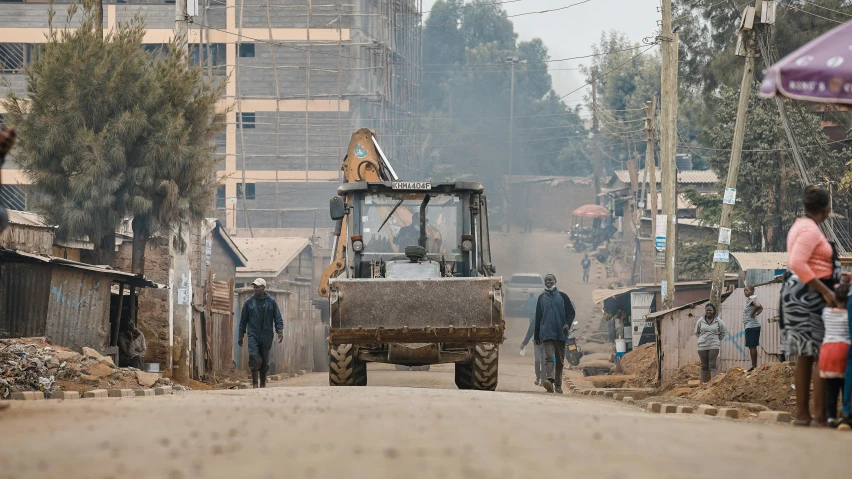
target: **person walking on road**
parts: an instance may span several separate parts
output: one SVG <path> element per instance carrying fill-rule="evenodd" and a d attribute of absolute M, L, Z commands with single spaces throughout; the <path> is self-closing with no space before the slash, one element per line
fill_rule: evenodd
<path fill-rule="evenodd" d="M 758 351 L 761 329 L 761 323 L 757 317 L 763 312 L 763 306 L 758 302 L 755 293 L 755 289 L 753 285 L 747 285 L 744 289 L 744 294 L 747 299 L 743 314 L 743 318 L 745 341 L 745 345 L 749 350 L 752 367 L 745 372 L 752 372 L 757 366 Z"/>
<path fill-rule="evenodd" d="M 783 348 L 788 355 L 797 357 L 795 374 L 796 414 L 794 426 L 827 426 L 825 403 L 825 381 L 813 372 L 824 336 L 823 308 L 837 306 L 833 287 L 840 279 L 840 267 L 835 248 L 825 237 L 818 226 L 829 217 L 831 209 L 829 192 L 815 184 L 805 188 L 803 198 L 805 217 L 797 219 L 788 233 L 787 240 L 788 262 L 788 273 L 781 292 L 781 318 L 783 322 L 781 333 Z M 813 388 L 814 417 L 811 416 L 809 404 L 811 384 Z"/>
<path fill-rule="evenodd" d="M 727 333 L 725 325 L 717 315 L 716 307 L 709 302 L 705 307 L 705 315 L 697 320 L 695 328 L 695 334 L 697 338 L 697 346 L 700 362 L 701 382 L 705 383 L 716 376 L 717 362 L 721 346 L 721 342 L 725 337 Z"/>
<path fill-rule="evenodd" d="M 591 263 L 587 253 L 584 257 L 581 261 L 581 265 L 583 270 L 583 282 L 588 283 L 589 281 L 589 275 Z"/>
<path fill-rule="evenodd" d="M 535 216 L 535 211 L 530 205 L 525 211 L 525 220 L 524 233 L 532 233 Z"/>
<path fill-rule="evenodd" d="M 537 345 L 542 345 L 545 362 L 545 378 L 542 384 L 547 391 L 562 394 L 562 374 L 565 357 L 566 345 L 569 329 L 575 317 L 575 310 L 569 296 L 556 288 L 557 281 L 555 275 L 549 274 L 544 278 L 546 289 L 539 297 L 536 305 L 534 338 Z"/>
<path fill-rule="evenodd" d="M 535 331 L 537 298 L 531 292 L 526 302 L 524 308 L 530 318 L 528 330 L 524 339 L 521 345 L 522 352 L 534 335 Z M 543 358 L 543 348 L 540 344 L 535 344 L 534 349 L 534 365 L 536 377 L 535 384 L 538 387 L 544 379 Z"/>
<path fill-rule="evenodd" d="M 255 294 L 247 299 L 241 311 L 238 340 L 239 347 L 243 347 L 243 337 L 248 333 L 249 366 L 252 373 L 252 384 L 254 388 L 258 388 L 258 378 L 260 378 L 259 388 L 266 388 L 266 378 L 269 365 L 269 354 L 273 340 L 273 328 L 277 334 L 279 343 L 283 342 L 283 319 L 278 304 L 266 291 L 266 283 L 264 279 L 258 278 L 252 284 Z"/>

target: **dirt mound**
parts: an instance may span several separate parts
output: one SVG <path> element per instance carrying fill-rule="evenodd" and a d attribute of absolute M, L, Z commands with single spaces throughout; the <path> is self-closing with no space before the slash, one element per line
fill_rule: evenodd
<path fill-rule="evenodd" d="M 600 376 L 591 376 L 587 378 L 594 386 L 596 388 L 622 388 L 630 381 L 635 378 L 635 376 L 629 375 L 604 375 Z"/>
<path fill-rule="evenodd" d="M 678 389 L 689 387 L 689 381 L 700 380 L 700 367 L 699 363 L 694 363 L 685 366 L 680 369 L 674 377 L 666 381 L 663 381 L 658 389 L 658 393 L 665 394 Z"/>
<path fill-rule="evenodd" d="M 7 399 L 15 391 L 42 391 L 48 399 L 54 391 L 63 390 L 84 392 L 93 389 L 138 389 L 144 387 L 140 381 L 149 383 L 147 387 L 154 385 L 173 385 L 170 379 L 152 377 L 133 368 L 118 368 L 109 357 L 105 357 L 88 348 L 83 348 L 83 354 L 79 354 L 66 348 L 52 345 L 44 338 L 0 339 L 0 398 Z"/>
<path fill-rule="evenodd" d="M 772 410 L 795 412 L 795 391 L 792 387 L 794 368 L 789 362 L 764 364 L 752 373 L 746 373 L 742 368 L 733 368 L 725 374 L 721 374 L 695 391 L 689 398 L 702 403 L 711 404 L 722 404 L 734 402 L 755 404 L 765 406 Z"/>
<path fill-rule="evenodd" d="M 648 387 L 654 384 L 657 371 L 656 345 L 652 343 L 643 345 L 624 355 L 619 362 L 617 370 L 620 374 L 635 376 L 625 384 L 631 387 Z"/>

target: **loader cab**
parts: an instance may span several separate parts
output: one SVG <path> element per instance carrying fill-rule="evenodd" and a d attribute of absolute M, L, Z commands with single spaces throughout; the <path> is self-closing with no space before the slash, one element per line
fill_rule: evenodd
<path fill-rule="evenodd" d="M 481 184 L 463 182 L 440 184 L 425 182 L 389 182 L 373 183 L 359 182 L 343 184 L 338 190 L 339 199 L 333 199 L 331 203 L 332 218 L 346 222 L 349 237 L 338 239 L 345 242 L 346 276 L 352 278 L 426 278 L 490 276 L 495 272 L 491 260 L 486 200 Z"/>

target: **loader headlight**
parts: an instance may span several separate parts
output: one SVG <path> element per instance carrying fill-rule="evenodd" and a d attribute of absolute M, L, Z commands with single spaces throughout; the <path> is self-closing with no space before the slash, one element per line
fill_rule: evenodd
<path fill-rule="evenodd" d="M 353 251 L 358 252 L 362 252 L 364 249 L 364 244 L 362 238 L 362 236 L 353 236 L 351 237 L 352 247 Z"/>
<path fill-rule="evenodd" d="M 466 252 L 470 252 L 473 248 L 473 237 L 470 235 L 463 235 L 462 238 L 461 247 L 462 251 Z"/>

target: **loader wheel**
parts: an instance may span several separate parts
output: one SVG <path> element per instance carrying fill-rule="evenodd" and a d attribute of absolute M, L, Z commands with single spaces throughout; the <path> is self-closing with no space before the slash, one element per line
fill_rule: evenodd
<path fill-rule="evenodd" d="M 470 363 L 455 363 L 455 383 L 459 390 L 467 390 L 472 389 L 472 372 Z"/>
<path fill-rule="evenodd" d="M 492 391 L 496 390 L 498 379 L 498 357 L 499 349 L 498 345 L 490 343 L 480 343 L 475 346 L 474 351 L 472 365 L 472 389 L 477 390 L 481 390 Z"/>
<path fill-rule="evenodd" d="M 329 384 L 332 386 L 367 386 L 367 371 L 366 364 L 358 360 L 356 348 L 351 344 L 344 344 L 340 345 L 330 345 L 329 350 Z"/>
<path fill-rule="evenodd" d="M 318 323 L 314 329 L 314 342 L 313 347 L 314 369 L 315 372 L 325 372 L 329 371 L 329 356 L 328 351 L 329 347 L 328 342 L 328 324 L 324 323 Z"/>

